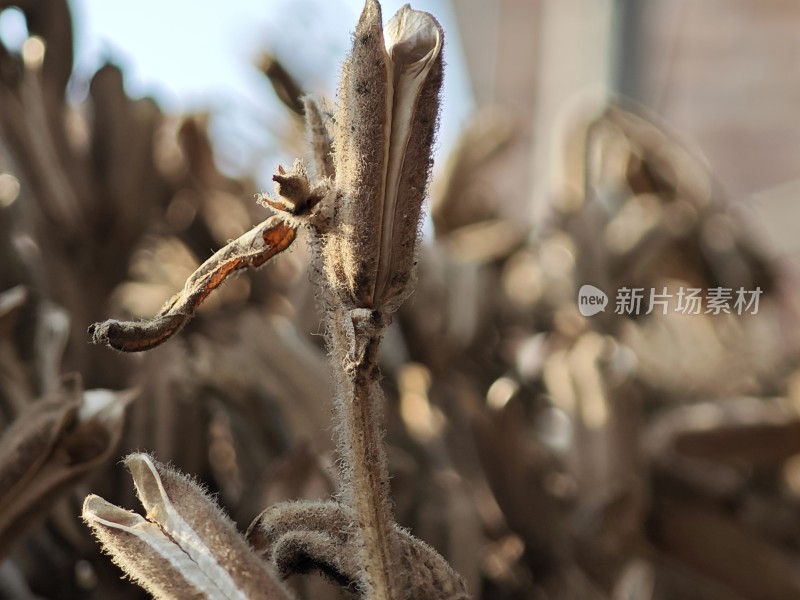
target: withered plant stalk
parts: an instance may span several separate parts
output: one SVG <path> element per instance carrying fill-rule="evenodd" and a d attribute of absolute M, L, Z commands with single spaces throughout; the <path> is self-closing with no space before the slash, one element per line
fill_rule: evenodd
<path fill-rule="evenodd" d="M 400 555 L 397 548 L 391 504 L 387 460 L 382 438 L 382 409 L 383 396 L 380 389 L 377 355 L 382 333 L 380 323 L 371 323 L 357 332 L 355 326 L 340 328 L 339 324 L 346 324 L 347 315 L 337 310 L 330 331 L 331 350 L 334 357 L 347 357 L 347 363 L 341 371 L 336 406 L 338 421 L 338 444 L 345 481 L 343 499 L 357 515 L 361 558 L 367 585 L 372 597 L 384 600 L 403 597 L 400 592 L 408 585 L 397 567 Z M 364 351 L 357 357 L 348 356 L 357 339 Z"/>
<path fill-rule="evenodd" d="M 382 334 L 393 313 L 407 295 L 413 274 L 420 215 L 431 166 L 431 151 L 437 118 L 442 74 L 442 31 L 432 16 L 405 7 L 392 18 L 384 36 L 379 3 L 367 1 L 354 36 L 353 49 L 344 66 L 339 92 L 334 147 L 335 190 L 340 199 L 335 208 L 331 232 L 322 239 L 321 253 L 328 285 L 328 337 L 338 381 L 338 443 L 345 479 L 343 497 L 356 514 L 366 596 L 382 600 L 398 600 L 406 596 L 409 581 L 398 566 L 401 561 L 390 500 L 387 462 L 382 437 L 382 396 L 377 357 Z"/>
<path fill-rule="evenodd" d="M 367 0 L 353 38 L 353 49 L 345 61 L 334 114 L 329 114 L 320 101 L 304 99 L 310 168 L 298 160 L 289 171 L 280 166 L 274 178 L 276 194 L 260 200 L 279 213 L 213 255 L 152 321 L 134 323 L 110 321 L 91 328 L 93 339 L 121 350 L 136 351 L 156 346 L 178 331 L 190 319 L 203 299 L 235 269 L 256 268 L 291 245 L 301 224 L 311 230 L 321 301 L 326 317 L 326 336 L 336 383 L 336 431 L 343 483 L 338 502 L 320 512 L 317 506 L 272 507 L 253 523 L 247 537 L 261 554 L 271 558 L 281 574 L 306 569 L 309 562 L 346 585 L 354 584 L 365 598 L 380 600 L 467 598 L 463 580 L 430 548 L 398 528 L 393 519 L 386 452 L 383 443 L 383 401 L 378 363 L 380 341 L 396 310 L 412 290 L 423 202 L 429 181 L 442 80 L 442 29 L 431 15 L 404 7 L 390 20 L 384 33 L 379 2 Z M 350 523 L 343 546 L 337 542 L 342 521 Z M 293 528 L 286 528 L 286 518 L 297 522 Z"/>

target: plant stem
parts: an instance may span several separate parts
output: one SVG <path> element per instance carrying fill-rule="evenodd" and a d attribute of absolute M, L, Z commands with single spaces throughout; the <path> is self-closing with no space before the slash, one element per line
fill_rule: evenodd
<path fill-rule="evenodd" d="M 382 326 L 352 327 L 352 312 L 337 311 L 331 331 L 333 356 L 338 373 L 339 391 L 336 407 L 338 414 L 338 443 L 344 478 L 344 499 L 356 514 L 366 597 L 372 600 L 399 600 L 403 597 L 396 546 L 386 454 L 383 444 L 382 423 L 382 410 L 383 396 L 379 385 L 380 376 L 377 364 L 377 354 L 382 334 Z"/>

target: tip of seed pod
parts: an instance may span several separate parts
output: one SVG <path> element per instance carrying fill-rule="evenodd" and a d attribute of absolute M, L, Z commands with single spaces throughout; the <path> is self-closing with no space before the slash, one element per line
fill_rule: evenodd
<path fill-rule="evenodd" d="M 381 26 L 382 22 L 381 4 L 376 0 L 366 0 L 365 4 L 358 23 L 357 30 L 361 29 L 365 29 L 373 25 L 377 21 L 378 26 Z"/>

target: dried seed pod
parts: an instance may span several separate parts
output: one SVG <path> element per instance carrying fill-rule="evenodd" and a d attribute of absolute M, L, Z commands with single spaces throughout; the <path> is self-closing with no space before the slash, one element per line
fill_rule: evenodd
<path fill-rule="evenodd" d="M 91 495 L 86 498 L 83 508 L 83 518 L 92 529 L 105 550 L 117 565 L 133 580 L 156 598 L 206 598 L 215 587 L 208 575 L 201 570 L 177 544 L 172 544 L 158 526 L 137 514 L 114 505 L 95 495 Z"/>
<path fill-rule="evenodd" d="M 328 278 L 342 300 L 354 307 L 393 310 L 402 301 L 413 272 L 422 204 L 430 175 L 431 153 L 439 111 L 439 97 L 442 81 L 442 29 L 430 14 L 403 7 L 391 20 L 383 33 L 380 5 L 374 0 L 367 0 L 357 27 L 352 50 L 344 66 L 339 92 L 334 145 L 335 184 L 340 197 L 333 233 L 327 240 L 323 255 Z"/>
<path fill-rule="evenodd" d="M 87 496 L 83 510 L 83 518 L 94 531 L 116 563 L 139 583 L 158 598 L 222 597 L 227 598 L 262 598 L 266 600 L 288 600 L 293 597 L 266 564 L 259 559 L 232 523 L 201 488 L 184 475 L 161 464 L 144 454 L 134 454 L 127 457 L 125 462 L 133 477 L 139 498 L 147 512 L 147 518 L 117 507 L 94 495 Z"/>
<path fill-rule="evenodd" d="M 131 399 L 131 394 L 99 390 L 84 391 L 77 376 L 65 376 L 58 389 L 47 397 L 31 404 L 0 437 L 0 558 L 4 557 L 28 528 L 50 510 L 53 502 L 104 461 L 114 450 L 122 432 L 124 408 Z"/>

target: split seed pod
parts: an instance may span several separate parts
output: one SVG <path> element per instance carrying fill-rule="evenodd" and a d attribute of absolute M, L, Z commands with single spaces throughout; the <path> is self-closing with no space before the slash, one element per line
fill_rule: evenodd
<path fill-rule="evenodd" d="M 335 185 L 340 198 L 332 234 L 327 238 L 323 254 L 328 279 L 343 301 L 353 307 L 392 311 L 402 302 L 414 269 L 416 248 L 424 199 L 432 165 L 431 153 L 438 119 L 443 68 L 442 57 L 443 31 L 431 14 L 404 7 L 389 21 L 385 33 L 382 27 L 380 5 L 374 0 L 367 0 L 354 35 L 353 48 L 344 65 L 339 91 L 334 146 Z"/>
<path fill-rule="evenodd" d="M 88 496 L 84 502 L 83 519 L 91 527 L 106 551 L 127 574 L 159 600 L 180 600 L 188 598 L 223 598 L 231 600 L 291 600 L 295 597 L 283 584 L 270 566 L 260 559 L 208 494 L 186 476 L 144 454 L 132 454 L 124 460 L 133 477 L 139 499 L 147 512 L 145 517 L 116 506 L 95 495 Z"/>

